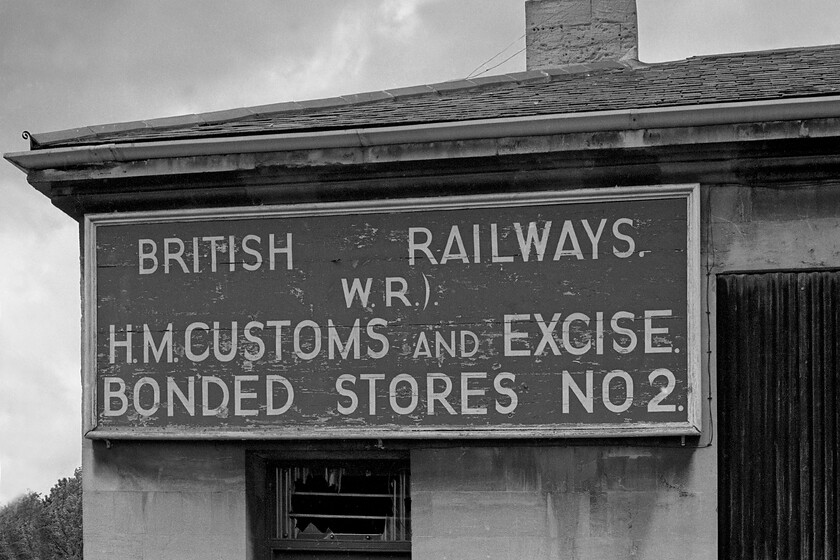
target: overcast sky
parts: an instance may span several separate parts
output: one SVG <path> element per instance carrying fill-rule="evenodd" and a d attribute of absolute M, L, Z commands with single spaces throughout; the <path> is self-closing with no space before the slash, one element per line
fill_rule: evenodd
<path fill-rule="evenodd" d="M 485 68 L 506 61 L 486 75 L 524 70 L 524 0 L 290 0 L 231 2 L 226 0 L 135 2 L 104 0 L 0 0 L 0 153 L 28 150 L 20 131 L 44 132 L 82 126 L 330 96 L 463 78 L 501 51 Z M 24 174 L 0 160 L 0 483 L 0 505 L 28 489 L 43 493 L 81 463 L 79 349 L 80 317 L 77 225 L 26 183 Z M 701 54 L 840 43 L 840 3 L 836 0 L 639 0 L 640 58 L 649 63 Z"/>

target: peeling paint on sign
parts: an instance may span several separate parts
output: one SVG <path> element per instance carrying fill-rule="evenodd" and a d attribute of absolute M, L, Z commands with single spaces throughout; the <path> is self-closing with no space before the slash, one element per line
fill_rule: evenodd
<path fill-rule="evenodd" d="M 92 394 L 96 431 L 253 432 L 281 436 L 311 431 L 358 437 L 368 434 L 528 433 L 600 430 L 606 435 L 666 425 L 684 432 L 693 428 L 691 365 L 693 328 L 690 314 L 693 219 L 691 189 L 661 196 L 639 195 L 581 198 L 558 195 L 499 201 L 484 199 L 403 205 L 258 209 L 228 212 L 93 217 L 88 225 L 90 274 L 95 282 Z"/>

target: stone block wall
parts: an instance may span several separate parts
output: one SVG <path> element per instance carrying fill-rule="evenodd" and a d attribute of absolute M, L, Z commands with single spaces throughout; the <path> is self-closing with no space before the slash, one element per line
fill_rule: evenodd
<path fill-rule="evenodd" d="M 412 451 L 413 559 L 500 560 L 566 558 L 583 560 L 680 558 L 684 560 L 716 558 L 716 514 L 715 452 L 710 448 L 679 447 L 679 442 L 671 442 L 672 448 L 634 447 L 547 446 L 477 447 Z"/>
<path fill-rule="evenodd" d="M 224 443 L 115 441 L 108 446 L 105 442 L 84 440 L 83 471 L 84 556 L 86 560 L 110 560 L 116 558 L 165 560 L 246 558 L 245 460 L 243 448 Z"/>
<path fill-rule="evenodd" d="M 637 58 L 637 21 L 635 0 L 527 0 L 526 5 L 526 65 L 528 70 L 594 62 L 607 59 L 616 60 L 626 57 Z"/>
<path fill-rule="evenodd" d="M 661 447 L 574 445 L 564 446 L 552 441 L 486 445 L 416 447 L 411 451 L 412 559 L 472 560 L 655 558 L 710 559 L 716 555 L 716 454 L 714 448 L 680 447 L 678 439 L 670 438 Z M 256 558 L 258 544 L 251 541 L 254 520 L 247 519 L 245 455 L 248 443 L 176 442 L 93 442 L 85 442 L 85 559 L 94 560 L 117 557 L 133 559 Z"/>
<path fill-rule="evenodd" d="M 758 186 L 752 187 L 720 185 L 708 187 L 704 194 L 706 206 L 710 207 L 705 245 L 709 248 L 709 262 L 715 272 L 763 270 L 840 268 L 840 188 L 836 185 L 804 185 L 794 188 L 782 188 L 770 186 Z"/>
<path fill-rule="evenodd" d="M 612 559 L 657 559 L 704 560 L 717 558 L 717 445 L 706 446 L 713 433 L 708 421 L 714 417 L 715 367 L 706 376 L 706 349 L 716 356 L 714 329 L 710 338 L 704 324 L 703 436 L 681 446 L 678 438 L 644 441 L 518 441 L 459 444 L 411 442 L 412 557 L 416 560 Z M 242 442 L 135 441 L 83 442 L 85 560 L 120 559 L 254 558 L 256 543 L 251 541 L 255 519 L 248 519 L 246 453 L 256 445 Z M 709 185 L 701 188 L 704 283 L 709 270 L 709 325 L 715 325 L 714 273 L 734 271 L 840 267 L 840 193 L 835 184 L 790 187 Z M 707 379 L 712 381 L 711 415 L 706 401 Z"/>

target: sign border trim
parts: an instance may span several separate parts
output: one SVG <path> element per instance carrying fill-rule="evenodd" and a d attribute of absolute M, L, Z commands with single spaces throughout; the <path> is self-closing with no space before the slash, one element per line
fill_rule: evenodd
<path fill-rule="evenodd" d="M 87 439 L 260 440 L 341 439 L 456 439 L 595 438 L 661 436 L 698 436 L 702 429 L 701 395 L 702 391 L 701 328 L 700 203 L 700 183 L 606 188 L 402 199 L 219 208 L 146 211 L 123 213 L 101 213 L 85 215 L 83 229 L 82 382 L 83 433 Z M 186 428 L 117 429 L 99 428 L 97 420 L 97 340 L 96 230 L 98 226 L 144 223 L 188 222 L 212 219 L 229 220 L 274 217 L 322 216 L 465 209 L 639 200 L 659 200 L 684 197 L 687 204 L 687 335 L 689 349 L 687 368 L 688 401 L 686 422 L 617 424 L 539 425 L 520 427 L 477 426 L 468 428 L 386 426 L 322 428 L 310 427 Z"/>

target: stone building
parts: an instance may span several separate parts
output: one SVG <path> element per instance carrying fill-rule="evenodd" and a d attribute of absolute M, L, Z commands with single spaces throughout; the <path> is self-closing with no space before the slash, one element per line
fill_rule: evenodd
<path fill-rule="evenodd" d="M 60 209 L 80 222 L 84 255 L 84 529 L 86 558 L 237 558 L 389 557 L 482 559 L 838 557 L 838 329 L 840 325 L 840 45 L 718 55 L 654 64 L 636 60 L 634 2 L 535 0 L 526 2 L 529 68 L 526 72 L 393 90 L 31 135 L 30 151 L 5 155 Z"/>

